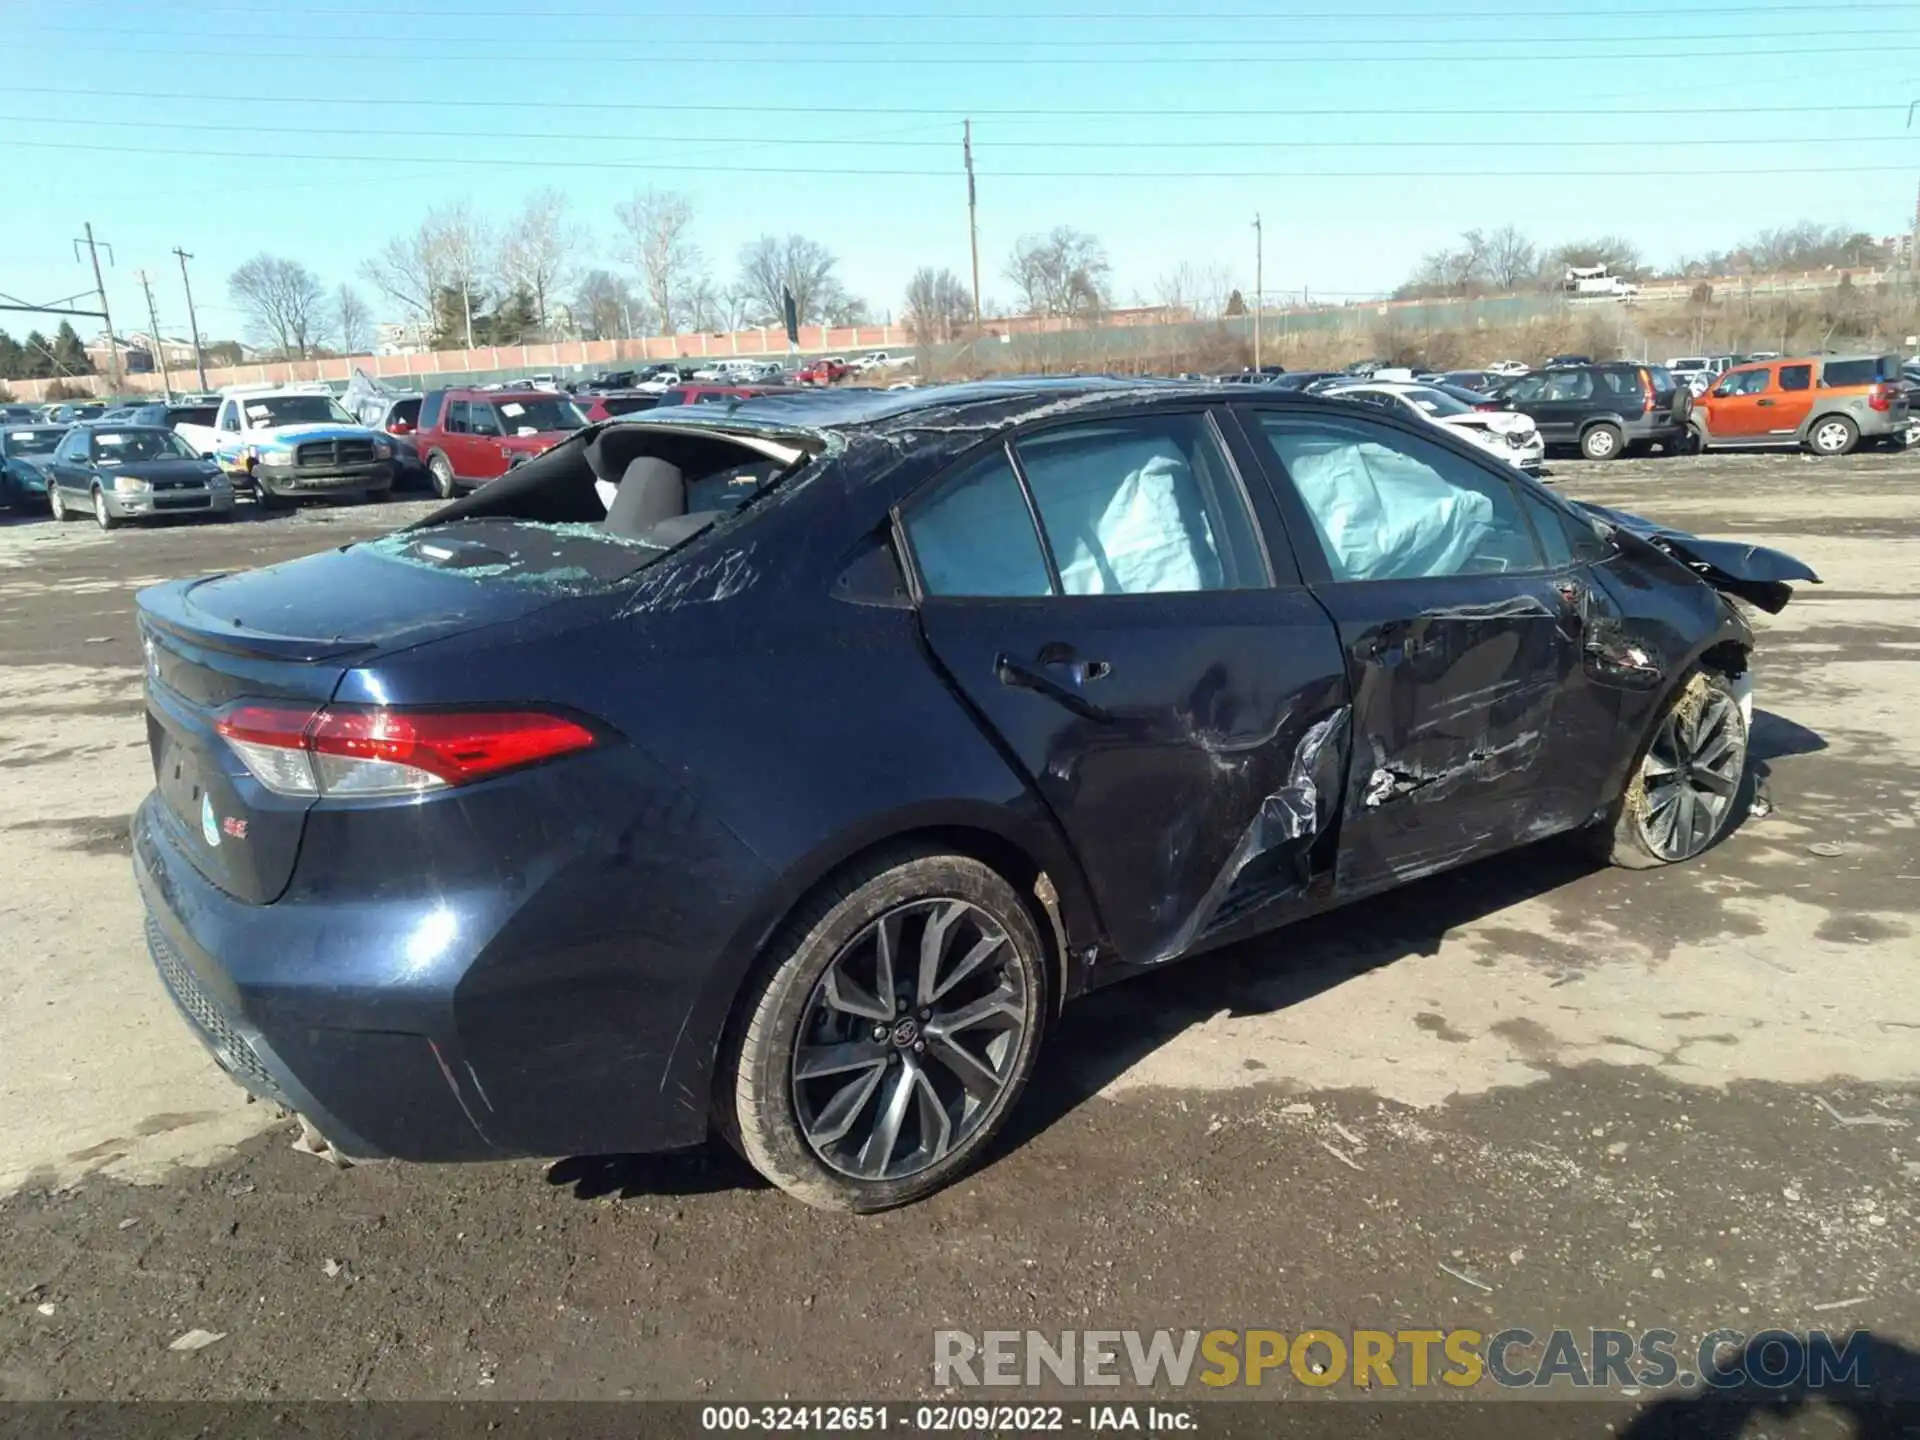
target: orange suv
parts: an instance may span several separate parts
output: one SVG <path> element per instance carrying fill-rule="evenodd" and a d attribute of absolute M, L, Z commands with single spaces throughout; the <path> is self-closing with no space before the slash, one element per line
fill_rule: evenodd
<path fill-rule="evenodd" d="M 1787 357 L 1747 364 L 1728 371 L 1695 403 L 1691 424 L 1701 449 L 1798 445 L 1821 457 L 1847 454 L 1865 440 L 1904 444 L 1909 424 L 1909 410 L 1897 355 Z"/>

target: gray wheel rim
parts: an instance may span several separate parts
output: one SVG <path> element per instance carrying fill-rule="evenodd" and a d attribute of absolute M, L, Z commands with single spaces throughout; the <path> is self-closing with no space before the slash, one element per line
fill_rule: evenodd
<path fill-rule="evenodd" d="M 96 492 L 94 496 L 94 515 L 98 524 L 104 529 L 107 525 L 109 517 L 103 492 Z"/>
<path fill-rule="evenodd" d="M 1745 744 L 1744 724 L 1735 701 L 1714 690 L 1690 713 L 1677 706 L 1662 720 L 1641 767 L 1644 801 L 1639 822 L 1644 841 L 1654 853 L 1669 861 L 1684 860 L 1700 853 L 1717 835 L 1733 805 L 1744 770 Z"/>
<path fill-rule="evenodd" d="M 1838 422 L 1828 422 L 1817 429 L 1814 436 L 1816 448 L 1826 451 L 1837 451 L 1845 445 L 1848 433 L 1846 427 Z"/>
<path fill-rule="evenodd" d="M 1611 454 L 1614 448 L 1614 442 L 1611 432 L 1604 430 L 1597 430 L 1589 434 L 1587 445 L 1589 454 L 1596 457 L 1603 457 Z"/>
<path fill-rule="evenodd" d="M 1007 931 L 981 908 L 961 899 L 937 898 L 904 903 L 874 920 L 842 948 L 816 984 L 803 1013 L 792 1063 L 792 1096 L 801 1132 L 815 1155 L 836 1171 L 864 1181 L 893 1181 L 924 1171 L 969 1142 L 1004 1100 L 1024 1044 L 1028 1009 L 1028 974 Z"/>
<path fill-rule="evenodd" d="M 50 511 L 55 520 L 63 520 L 65 516 L 64 506 L 57 487 L 50 485 L 49 490 Z"/>
<path fill-rule="evenodd" d="M 443 498 L 450 498 L 453 490 L 452 472 L 449 464 L 437 458 L 429 468 L 433 478 L 436 491 Z"/>

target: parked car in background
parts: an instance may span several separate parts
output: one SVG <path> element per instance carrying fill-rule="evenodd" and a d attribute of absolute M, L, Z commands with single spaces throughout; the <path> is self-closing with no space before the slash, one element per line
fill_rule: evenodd
<path fill-rule="evenodd" d="M 71 425 L 99 419 L 109 407 L 99 403 L 84 402 L 80 403 L 62 403 L 54 405 L 47 411 L 47 420 L 51 423 Z"/>
<path fill-rule="evenodd" d="M 804 393 L 799 387 L 689 382 L 668 388 L 660 393 L 659 404 L 660 409 L 689 405 L 729 404 L 766 395 Z"/>
<path fill-rule="evenodd" d="M 1897 354 L 1788 357 L 1735 368 L 1722 376 L 1694 407 L 1690 425 L 1701 448 L 1711 449 L 1797 445 L 1818 456 L 1843 456 L 1865 441 L 1904 444 L 1912 413 Z"/>
<path fill-rule="evenodd" d="M 32 506 L 35 510 L 45 505 L 47 492 L 46 469 L 60 441 L 70 427 L 39 425 L 9 425 L 0 428 L 0 503 L 10 507 Z"/>
<path fill-rule="evenodd" d="M 874 349 L 850 363 L 850 370 L 863 375 L 871 371 L 912 367 L 914 360 L 913 355 Z"/>
<path fill-rule="evenodd" d="M 603 391 L 574 397 L 574 403 L 586 422 L 593 423 L 625 415 L 638 413 L 658 407 L 662 402 L 662 394 L 658 391 L 629 390 L 625 391 Z"/>
<path fill-rule="evenodd" d="M 1546 368 L 1569 366 L 1591 365 L 1595 363 L 1591 355 L 1575 354 L 1564 354 L 1550 357 L 1546 362 Z"/>
<path fill-rule="evenodd" d="M 105 412 L 99 418 L 99 422 L 139 426 L 157 426 L 172 428 L 181 425 L 211 427 L 217 416 L 217 405 L 178 402 L 154 401 L 116 407 Z"/>
<path fill-rule="evenodd" d="M 434 490 L 444 498 L 496 478 L 570 435 L 585 423 L 572 398 L 556 392 L 492 392 L 472 388 L 428 391 L 424 397 L 414 443 L 431 477 Z"/>
<path fill-rule="evenodd" d="M 430 486 L 432 477 L 420 455 L 416 438 L 424 396 L 419 393 L 386 396 L 371 414 L 363 414 L 366 423 L 386 436 L 393 447 L 394 490 L 410 490 Z"/>
<path fill-rule="evenodd" d="M 1288 391 L 1302 391 L 1310 389 L 1317 382 L 1330 379 L 1352 379 L 1344 372 L 1317 370 L 1305 370 L 1288 372 L 1272 379 L 1270 383 L 1273 388 Z"/>
<path fill-rule="evenodd" d="M 1515 360 L 1502 360 L 1493 362 L 1486 367 L 1488 375 L 1505 378 L 1515 378 L 1529 373 L 1530 367 L 1523 362 Z"/>
<path fill-rule="evenodd" d="M 1456 370 L 1441 373 L 1428 383 L 1452 386 L 1484 394 L 1488 393 L 1502 382 L 1505 377 L 1491 370 Z"/>
<path fill-rule="evenodd" d="M 1503 411 L 1507 408 L 1489 392 L 1444 382 L 1434 382 L 1431 387 L 1475 409 L 1487 412 Z M 1500 383 L 1497 377 L 1493 377 L 1496 386 Z"/>
<path fill-rule="evenodd" d="M 1431 386 L 1376 380 L 1333 388 L 1324 392 L 1334 398 L 1350 399 L 1406 415 L 1446 428 L 1468 439 L 1495 458 L 1529 472 L 1538 472 L 1544 457 L 1545 446 L 1535 422 L 1528 416 L 1496 407 L 1481 409 Z"/>
<path fill-rule="evenodd" d="M 1587 460 L 1605 460 L 1658 444 L 1671 453 L 1690 443 L 1687 422 L 1693 397 L 1663 366 L 1619 364 L 1562 364 L 1506 383 L 1492 397 L 1505 406 L 1533 418 L 1548 446 L 1576 446 Z"/>
<path fill-rule="evenodd" d="M 154 787 L 131 821 L 130 850 L 156 976 L 217 1062 L 253 1094 L 301 1114 L 340 1155 L 442 1161 L 669 1150 L 723 1136 L 776 1186 L 828 1210 L 874 1211 L 924 1198 L 986 1156 L 1027 1087 L 1059 1006 L 1094 989 L 1562 832 L 1626 868 L 1690 862 L 1739 821 L 1757 639 L 1728 592 L 1777 612 L 1813 572 L 1789 555 L 1568 503 L 1460 437 L 1409 417 L 1274 390 L 1072 380 L 835 393 L 720 416 L 693 411 L 594 427 L 412 529 L 249 572 L 164 581 L 137 596 Z M 877 695 L 882 723 L 849 723 Z"/>
<path fill-rule="evenodd" d="M 42 416 L 39 407 L 20 404 L 0 404 L 0 425 L 29 426 L 40 423 Z"/>
<path fill-rule="evenodd" d="M 795 378 L 801 383 L 819 385 L 829 385 L 837 382 L 848 374 L 850 368 L 843 358 L 835 356 L 815 358 L 801 368 Z"/>
<path fill-rule="evenodd" d="M 212 426 L 182 423 L 174 428 L 196 451 L 213 459 L 237 488 L 252 490 L 263 505 L 277 505 L 315 496 L 377 498 L 389 493 L 393 479 L 393 445 L 344 409 L 325 386 L 242 387 L 223 394 Z"/>
<path fill-rule="evenodd" d="M 95 424 L 75 426 L 66 433 L 45 466 L 49 509 L 56 522 L 90 513 L 102 530 L 111 530 L 125 521 L 175 514 L 231 514 L 235 496 L 228 477 L 174 430 L 156 426 L 143 427 Z"/>

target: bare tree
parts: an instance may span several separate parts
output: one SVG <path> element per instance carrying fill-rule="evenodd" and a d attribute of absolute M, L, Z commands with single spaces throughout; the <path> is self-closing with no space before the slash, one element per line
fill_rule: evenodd
<path fill-rule="evenodd" d="M 1104 248 L 1096 237 L 1062 224 L 1045 235 L 1022 236 L 1016 244 L 1002 273 L 1018 288 L 1027 313 L 1046 315 L 1082 315 L 1094 313 L 1107 306 L 1110 267 Z"/>
<path fill-rule="evenodd" d="M 445 282 L 442 254 L 430 220 L 424 220 L 412 231 L 391 237 L 377 254 L 365 261 L 360 268 L 361 275 L 381 293 L 402 306 L 419 322 L 429 324 L 434 320 L 436 298 Z"/>
<path fill-rule="evenodd" d="M 689 234 L 693 216 L 692 203 L 683 195 L 649 189 L 616 206 L 615 215 L 626 236 L 631 261 L 642 276 L 663 333 L 677 333 L 679 320 L 687 313 L 689 296 L 682 289 L 690 291 L 701 266 L 701 253 Z"/>
<path fill-rule="evenodd" d="M 1616 274 L 1631 278 L 1638 277 L 1644 269 L 1639 248 L 1626 238 L 1616 235 L 1602 235 L 1597 237 L 1563 243 L 1546 254 L 1541 265 L 1542 278 L 1557 282 L 1567 268 L 1605 264 Z"/>
<path fill-rule="evenodd" d="M 1512 224 L 1507 224 L 1486 237 L 1485 254 L 1485 267 L 1488 279 L 1495 289 L 1503 293 L 1519 291 L 1538 271 L 1538 257 L 1535 245 Z"/>
<path fill-rule="evenodd" d="M 920 267 L 910 280 L 906 294 L 906 320 L 916 345 L 923 346 L 952 340 L 955 334 L 964 329 L 971 315 L 971 293 L 950 269 L 934 270 L 930 267 Z"/>
<path fill-rule="evenodd" d="M 371 315 L 365 302 L 351 285 L 342 283 L 334 295 L 334 325 L 342 353 L 349 355 L 358 355 L 370 352 L 372 345 Z"/>
<path fill-rule="evenodd" d="M 437 330 L 442 329 L 443 310 L 451 290 L 460 335 L 468 349 L 473 347 L 473 312 L 485 303 L 485 257 L 489 243 L 487 226 L 464 201 L 429 212 L 415 229 L 389 239 L 379 252 L 361 265 L 361 275 L 384 294 L 402 305 L 422 323 Z"/>
<path fill-rule="evenodd" d="M 290 358 L 305 358 L 323 330 L 326 293 L 318 277 L 299 262 L 262 252 L 237 268 L 229 278 L 228 290 L 236 305 L 248 316 L 251 333 Z"/>
<path fill-rule="evenodd" d="M 533 298 L 537 325 L 543 334 L 548 326 L 550 303 L 572 277 L 576 260 L 586 243 L 585 231 L 570 219 L 564 194 L 550 187 L 529 197 L 502 237 L 496 264 L 505 289 L 523 291 Z"/>
<path fill-rule="evenodd" d="M 833 273 L 837 260 L 822 243 L 791 233 L 783 238 L 765 234 L 742 248 L 739 254 L 740 275 L 738 287 L 749 299 L 754 317 L 766 323 L 780 323 L 784 316 L 784 294 L 790 292 L 794 299 L 798 324 L 814 324 L 830 319 L 833 311 L 850 299 Z"/>
<path fill-rule="evenodd" d="M 483 309 L 488 295 L 486 280 L 491 242 L 488 222 L 474 213 L 468 201 L 461 201 L 431 212 L 427 221 L 440 257 L 440 267 L 445 286 L 456 292 L 461 312 L 465 348 L 474 349 L 474 319 L 476 310 Z"/>
<path fill-rule="evenodd" d="M 630 337 L 649 328 L 649 317 L 645 300 L 634 293 L 626 280 L 604 269 L 592 269 L 582 278 L 574 303 L 575 318 L 589 338 L 603 340 Z"/>

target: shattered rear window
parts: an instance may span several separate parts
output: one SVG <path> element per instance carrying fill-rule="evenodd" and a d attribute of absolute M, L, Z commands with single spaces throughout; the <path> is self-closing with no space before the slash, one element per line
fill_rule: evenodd
<path fill-rule="evenodd" d="M 359 545 L 355 548 L 401 563 L 438 570 L 476 580 L 504 580 L 548 587 L 574 595 L 609 589 L 666 554 L 668 548 L 613 535 L 595 523 L 552 523 L 496 518 L 475 518 L 394 533 Z"/>

